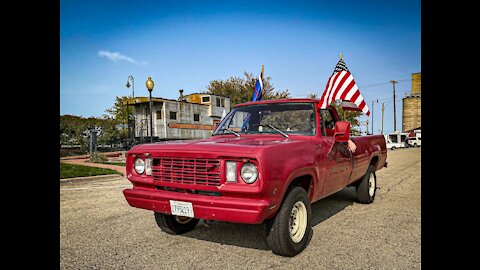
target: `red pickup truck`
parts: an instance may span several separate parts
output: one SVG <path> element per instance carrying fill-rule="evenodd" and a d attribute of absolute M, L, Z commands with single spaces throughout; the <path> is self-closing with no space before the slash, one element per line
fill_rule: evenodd
<path fill-rule="evenodd" d="M 179 234 L 191 231 L 201 219 L 250 224 L 266 224 L 267 242 L 274 253 L 283 256 L 294 256 L 304 250 L 312 233 L 312 219 L 311 204 L 348 186 L 355 186 L 357 202 L 368 204 L 374 202 L 376 187 L 376 171 L 387 166 L 387 154 L 385 138 L 381 135 L 350 137 L 350 126 L 348 122 L 342 122 L 334 108 L 320 109 L 317 99 L 280 99 L 243 103 L 233 107 L 208 139 L 166 142 L 138 145 L 127 152 L 126 163 L 127 178 L 132 182 L 133 187 L 122 191 L 130 206 L 153 211 L 158 226 L 166 233 Z M 357 145 L 354 153 L 346 144 L 350 139 Z"/>

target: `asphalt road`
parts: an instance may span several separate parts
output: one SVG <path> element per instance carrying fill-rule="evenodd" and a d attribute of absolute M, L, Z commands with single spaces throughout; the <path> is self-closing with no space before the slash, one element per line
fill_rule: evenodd
<path fill-rule="evenodd" d="M 307 248 L 297 256 L 290 258 L 274 255 L 268 247 L 263 237 L 263 225 L 250 225 L 216 222 L 205 223 L 201 221 L 194 231 L 178 236 L 167 235 L 158 228 L 151 211 L 130 207 L 123 196 L 122 189 L 132 186 L 126 178 L 81 182 L 75 183 L 67 182 L 60 184 L 60 269 L 271 269 L 420 269 L 421 265 L 421 173 L 421 148 L 389 150 L 387 160 L 390 166 L 377 172 L 378 188 L 374 203 L 369 205 L 355 203 L 355 191 L 353 187 L 345 189 L 312 205 L 313 215 L 313 236 Z"/>

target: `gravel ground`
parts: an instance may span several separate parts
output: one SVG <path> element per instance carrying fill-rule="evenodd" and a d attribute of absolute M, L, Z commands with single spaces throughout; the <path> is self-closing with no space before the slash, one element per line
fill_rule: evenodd
<path fill-rule="evenodd" d="M 130 207 L 123 196 L 122 189 L 132 186 L 126 178 L 119 177 L 112 180 L 103 180 L 74 183 L 68 182 L 60 184 L 60 269 L 67 269 L 271 269 L 421 269 L 421 151 L 419 147 L 389 151 L 387 160 L 390 166 L 377 172 L 378 187 L 375 203 L 368 205 L 355 203 L 355 191 L 353 187 L 347 188 L 312 205 L 313 215 L 313 237 L 305 250 L 291 259 L 275 255 L 269 249 L 263 237 L 263 227 L 259 225 L 249 225 L 218 222 L 199 223 L 195 230 L 180 236 L 172 236 L 162 232 L 157 226 L 151 211 Z"/>

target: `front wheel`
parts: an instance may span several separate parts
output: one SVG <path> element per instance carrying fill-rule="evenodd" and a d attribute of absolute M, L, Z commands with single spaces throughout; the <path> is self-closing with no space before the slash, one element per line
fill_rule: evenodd
<path fill-rule="evenodd" d="M 165 232 L 169 234 L 175 235 L 185 233 L 193 230 L 199 221 L 199 219 L 172 215 L 163 214 L 163 213 L 154 212 L 156 222 L 159 227 Z"/>
<path fill-rule="evenodd" d="M 311 206 L 309 201 L 307 192 L 301 187 L 294 187 L 287 195 L 282 205 L 274 219 L 267 223 L 267 242 L 274 254 L 283 256 L 292 257 L 303 251 L 307 246 L 313 232 L 311 225 Z"/>

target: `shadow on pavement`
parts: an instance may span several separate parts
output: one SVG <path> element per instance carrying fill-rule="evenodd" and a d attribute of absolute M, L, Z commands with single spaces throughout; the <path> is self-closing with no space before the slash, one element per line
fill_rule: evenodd
<path fill-rule="evenodd" d="M 332 195 L 326 198 L 320 200 L 312 204 L 312 227 L 317 225 L 343 210 L 348 206 L 353 205 L 356 201 L 356 189 L 353 187 L 347 187 Z"/>
<path fill-rule="evenodd" d="M 265 229 L 263 224 L 244 224 L 215 221 L 206 221 L 201 220 L 197 226 L 193 231 L 181 235 L 181 236 L 218 243 L 224 245 L 228 245 L 263 250 L 270 250 L 265 239 Z M 312 204 L 312 227 L 317 225 L 338 213 L 355 202 L 355 188 L 345 188 L 338 192 L 330 196 Z"/>

